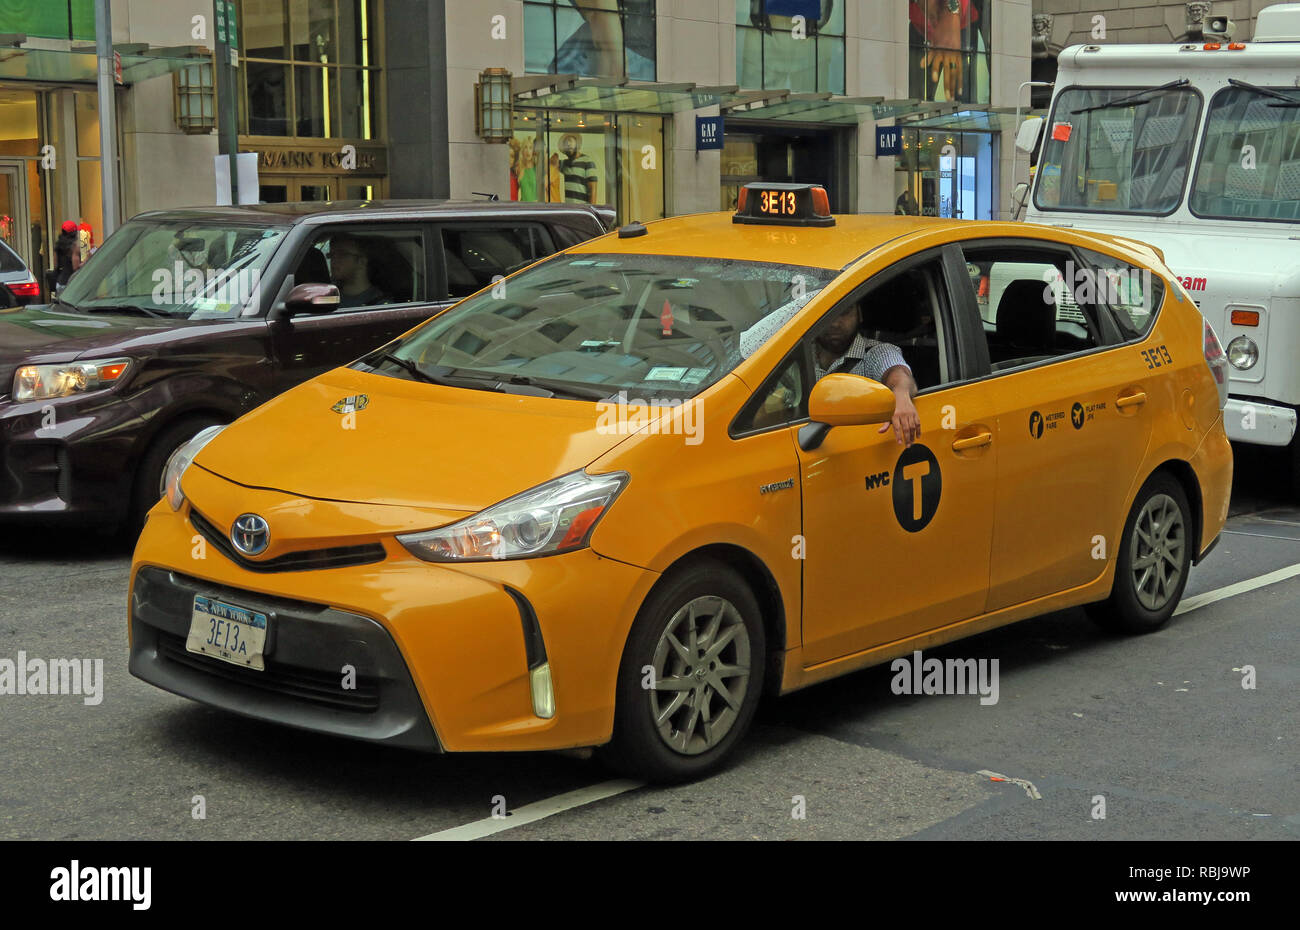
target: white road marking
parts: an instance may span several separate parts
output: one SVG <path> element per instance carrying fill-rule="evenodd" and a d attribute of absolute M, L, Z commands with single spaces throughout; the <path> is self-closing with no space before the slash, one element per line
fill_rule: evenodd
<path fill-rule="evenodd" d="M 1289 541 L 1300 541 L 1297 537 L 1290 536 L 1281 536 L 1273 534 L 1251 533 L 1240 531 L 1235 531 L 1223 530 L 1222 533 L 1226 535 L 1239 535 L 1249 537 L 1275 539 Z"/>
<path fill-rule="evenodd" d="M 620 779 L 601 783 L 529 804 L 510 812 L 508 816 L 501 818 L 489 818 L 419 837 L 414 841 L 462 841 L 478 839 L 543 819 L 556 814 L 614 796 L 644 786 L 642 782 Z"/>
<path fill-rule="evenodd" d="M 980 770 L 977 774 L 983 775 L 994 781 L 1001 781 L 1020 785 L 1031 799 L 1041 800 L 1042 796 L 1036 787 L 1028 780 L 1010 777 L 988 770 Z"/>
<path fill-rule="evenodd" d="M 1257 521 L 1263 522 L 1300 527 L 1300 522 L 1291 521 L 1260 517 L 1254 517 Z"/>
<path fill-rule="evenodd" d="M 1176 616 L 1224 599 L 1269 585 L 1284 581 L 1300 575 L 1300 562 L 1275 571 L 1194 596 L 1183 600 L 1173 615 Z"/>

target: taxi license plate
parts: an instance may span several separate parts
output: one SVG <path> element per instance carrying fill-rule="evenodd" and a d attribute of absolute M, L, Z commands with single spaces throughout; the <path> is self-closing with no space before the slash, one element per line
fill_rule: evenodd
<path fill-rule="evenodd" d="M 186 644 L 187 651 L 205 655 L 243 667 L 265 670 L 263 653 L 268 629 L 268 618 L 266 614 L 196 594 L 193 601 L 191 624 Z"/>

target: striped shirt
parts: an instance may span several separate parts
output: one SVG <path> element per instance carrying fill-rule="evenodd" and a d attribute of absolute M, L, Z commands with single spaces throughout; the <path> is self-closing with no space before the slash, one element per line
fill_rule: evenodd
<path fill-rule="evenodd" d="M 896 346 L 871 339 L 859 334 L 847 351 L 824 369 L 816 362 L 816 376 L 818 380 L 830 373 L 847 373 L 861 376 L 877 381 L 881 381 L 885 373 L 895 366 L 902 366 L 911 372 L 900 351 Z M 856 364 L 849 364 L 851 360 L 856 360 Z"/>
<path fill-rule="evenodd" d="M 580 153 L 574 157 L 561 160 L 560 169 L 564 177 L 566 202 L 591 203 L 590 182 L 598 181 L 598 177 L 595 163 L 589 156 Z"/>

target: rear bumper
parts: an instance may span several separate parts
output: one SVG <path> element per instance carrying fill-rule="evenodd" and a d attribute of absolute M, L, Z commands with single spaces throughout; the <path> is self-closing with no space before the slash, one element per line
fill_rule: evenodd
<path fill-rule="evenodd" d="M 1201 533 L 1194 554 L 1194 561 L 1199 562 L 1206 557 L 1215 544 L 1228 518 L 1234 462 L 1232 449 L 1221 422 L 1216 422 L 1207 432 L 1191 458 L 1190 463 L 1201 491 Z"/>
<path fill-rule="evenodd" d="M 1293 408 L 1234 397 L 1230 397 L 1223 412 L 1225 430 L 1230 441 L 1271 446 L 1287 446 L 1291 441 L 1297 429 L 1297 413 Z"/>

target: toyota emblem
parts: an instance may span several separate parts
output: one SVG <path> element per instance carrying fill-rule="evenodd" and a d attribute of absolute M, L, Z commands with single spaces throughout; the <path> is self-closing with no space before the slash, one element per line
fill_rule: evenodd
<path fill-rule="evenodd" d="M 270 541 L 269 526 L 266 520 L 260 516 L 251 513 L 242 515 L 235 520 L 230 531 L 231 542 L 240 553 L 250 556 L 259 555 L 267 549 Z"/>

